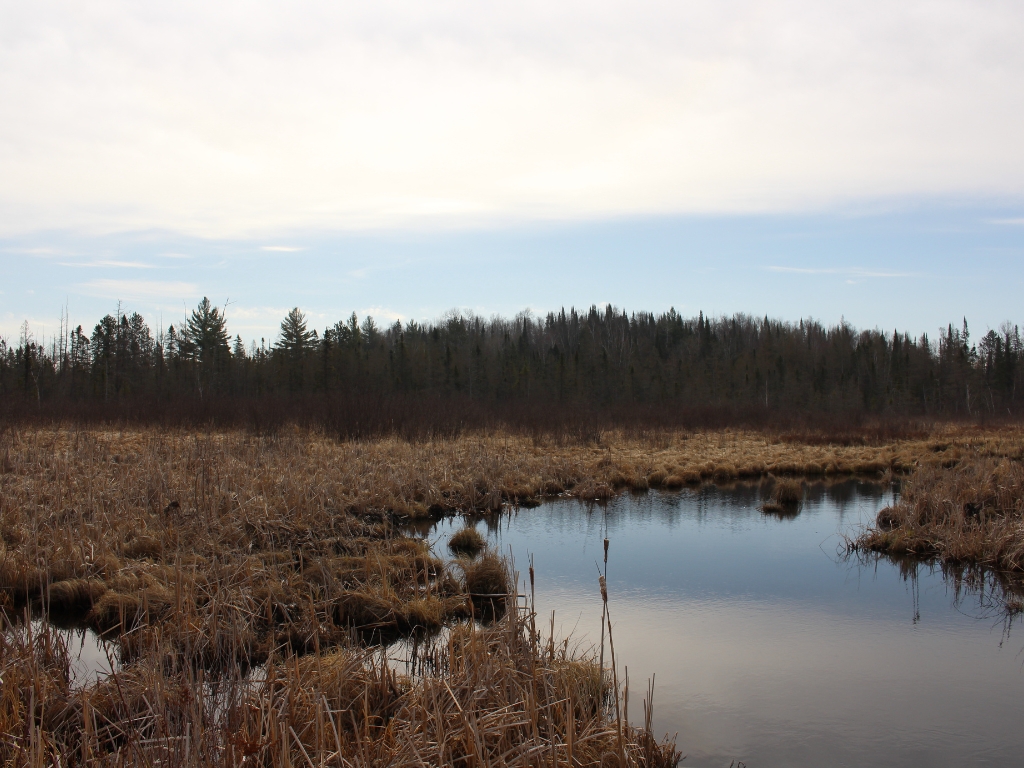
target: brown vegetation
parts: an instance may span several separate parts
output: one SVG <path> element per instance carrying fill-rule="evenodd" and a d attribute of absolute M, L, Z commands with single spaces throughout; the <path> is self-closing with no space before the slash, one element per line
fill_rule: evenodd
<path fill-rule="evenodd" d="M 448 542 L 448 546 L 451 551 L 471 557 L 475 557 L 485 546 L 485 539 L 472 525 L 468 525 L 452 535 Z"/>
<path fill-rule="evenodd" d="M 1003 451 L 993 452 L 989 446 L 952 447 L 941 452 L 945 457 L 941 462 L 923 468 L 904 483 L 899 499 L 895 504 L 880 511 L 874 527 L 865 532 L 855 544 L 859 548 L 896 555 L 912 555 L 937 558 L 945 562 L 973 565 L 1010 572 L 1024 571 L 1024 466 L 1021 462 L 1024 443 L 1017 441 L 1016 445 L 1006 445 Z"/>
<path fill-rule="evenodd" d="M 6 764 L 106 760 L 112 763 L 236 764 L 247 755 L 269 765 L 301 764 L 314 755 L 330 764 L 386 764 L 415 755 L 433 764 L 534 764 L 541 753 L 592 765 L 611 753 L 636 766 L 672 763 L 672 750 L 649 750 L 633 729 L 609 730 L 607 691 L 585 682 L 600 672 L 591 659 L 541 658 L 536 635 L 524 633 L 520 611 L 506 609 L 511 580 L 505 563 L 491 551 L 453 567 L 434 557 L 424 541 L 404 535 L 397 520 L 455 509 L 497 510 L 505 497 L 493 480 L 513 476 L 501 456 L 470 453 L 460 444 L 340 443 L 297 431 L 267 439 L 246 434 L 126 433 L 34 431 L 3 434 L 0 468 L 0 754 Z M 430 661 L 437 675 L 410 680 L 397 677 L 365 644 L 454 625 L 448 649 Z M 68 656 L 52 626 L 86 625 L 106 639 L 121 668 L 115 675 L 84 689 L 73 689 Z M 25 619 L 42 611 L 52 621 L 33 636 Z M 502 625 L 476 631 L 470 617 Z"/>
<path fill-rule="evenodd" d="M 794 515 L 803 499 L 804 490 L 803 483 L 792 478 L 777 479 L 769 475 L 765 484 L 766 489 L 770 489 L 769 499 L 762 507 L 762 511 L 779 515 Z"/>
<path fill-rule="evenodd" d="M 512 585 L 506 565 L 494 552 L 448 564 L 435 557 L 423 541 L 404 535 L 401 521 L 530 505 L 546 494 L 600 500 L 622 490 L 771 476 L 818 475 L 920 471 L 957 465 L 967 456 L 992 464 L 978 516 L 987 527 L 998 509 L 1006 521 L 1019 485 L 1020 432 L 946 428 L 903 440 L 800 442 L 755 432 L 609 432 L 574 440 L 492 433 L 467 434 L 455 439 L 339 441 L 312 430 L 287 429 L 268 436 L 244 432 L 8 430 L 0 434 L 0 607 L 9 622 L 42 610 L 62 625 L 85 623 L 112 643 L 122 670 L 102 683 L 75 691 L 60 640 L 52 631 L 4 633 L 0 650 L 0 751 L 11 764 L 43 763 L 57 752 L 138 764 L 232 763 L 250 755 L 263 764 L 381 764 L 393 761 L 444 765 L 565 763 L 571 754 L 576 763 L 663 764 L 673 754 L 653 745 L 649 734 L 612 726 L 599 664 L 540 651 L 536 634 L 503 597 Z M 399 678 L 365 644 L 454 625 L 448 644 L 431 659 L 432 676 Z M 475 630 L 470 617 L 496 624 Z"/>
<path fill-rule="evenodd" d="M 68 649 L 55 631 L 0 633 L 3 674 L 0 680 L 0 755 L 5 765 L 326 766 L 434 765 L 445 766 L 621 765 L 642 768 L 674 768 L 680 757 L 672 742 L 656 743 L 649 730 L 620 725 L 610 714 L 617 694 L 592 657 L 569 655 L 566 644 L 543 643 L 528 627 L 529 615 L 510 610 L 502 622 L 484 629 L 468 623 L 456 627 L 429 657 L 430 674 L 411 677 L 393 672 L 379 653 L 349 645 L 302 657 L 286 653 L 274 653 L 258 675 L 242 676 L 235 671 L 215 679 L 176 661 L 179 657 L 157 638 L 139 660 L 85 689 L 71 686 Z"/>
<path fill-rule="evenodd" d="M 500 557 L 491 550 L 478 559 L 468 562 L 464 561 L 460 562 L 464 575 L 465 587 L 471 598 L 472 604 L 477 615 L 489 620 L 503 615 L 506 607 L 504 598 L 511 590 L 512 581 L 506 565 Z"/>

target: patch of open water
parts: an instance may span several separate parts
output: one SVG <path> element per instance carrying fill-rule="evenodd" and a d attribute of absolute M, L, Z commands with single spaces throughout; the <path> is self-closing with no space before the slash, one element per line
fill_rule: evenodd
<path fill-rule="evenodd" d="M 728 766 L 733 759 L 754 766 L 912 766 L 1013 765 L 1024 755 L 1024 644 L 982 595 L 958 593 L 938 568 L 920 565 L 909 570 L 884 559 L 869 563 L 842 557 L 842 533 L 853 533 L 893 499 L 890 491 L 874 483 L 811 484 L 798 515 L 787 520 L 761 513 L 757 485 L 620 496 L 601 506 L 563 499 L 476 524 L 494 546 L 513 554 L 522 578 L 532 555 L 536 572 L 536 607 L 541 623 L 555 610 L 557 634 L 599 644 L 601 605 L 597 576 L 606 534 L 610 541 L 608 584 L 619 677 L 628 666 L 633 718 L 639 718 L 647 679 L 656 673 L 655 726 L 658 733 L 676 733 L 687 766 Z M 462 520 L 443 520 L 428 535 L 439 555 Z M 530 593 L 525 578 L 519 590 Z"/>
<path fill-rule="evenodd" d="M 8 629 L 14 639 L 25 640 L 29 633 L 37 635 L 48 630 L 52 641 L 60 644 L 67 649 L 69 665 L 70 682 L 74 688 L 84 687 L 108 676 L 113 668 L 118 668 L 117 654 L 114 644 L 101 640 L 92 630 L 84 628 L 60 628 L 52 625 L 48 627 L 44 619 L 36 618 L 27 623 L 17 622 Z"/>

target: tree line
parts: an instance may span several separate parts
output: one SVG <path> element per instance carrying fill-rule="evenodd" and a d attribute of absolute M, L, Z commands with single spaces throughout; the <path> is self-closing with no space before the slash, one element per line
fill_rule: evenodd
<path fill-rule="evenodd" d="M 777 411 L 949 417 L 1015 416 L 1020 413 L 1024 348 L 1018 327 L 1006 323 L 972 343 L 966 320 L 929 339 L 895 331 L 857 330 L 845 323 L 827 327 L 811 319 L 792 322 L 746 316 L 685 318 L 672 309 L 664 313 L 626 312 L 610 306 L 501 319 L 452 312 L 433 322 L 379 324 L 372 318 L 353 315 L 322 330 L 312 329 L 298 307 L 286 315 L 274 344 L 245 345 L 239 336 L 231 337 L 223 310 L 205 298 L 183 323 L 153 332 L 139 313 L 108 313 L 88 334 L 82 326 L 65 329 L 47 345 L 35 342 L 26 323 L 17 344 L 0 338 L 0 392 L 9 413 L 72 404 L 81 412 L 126 402 L 160 404 L 165 409 L 197 403 L 320 402 L 398 398 L 410 403 L 472 403 L 476 411 L 526 404 L 612 411 L 640 407 L 666 414 L 678 409 L 723 408 L 769 413 Z"/>

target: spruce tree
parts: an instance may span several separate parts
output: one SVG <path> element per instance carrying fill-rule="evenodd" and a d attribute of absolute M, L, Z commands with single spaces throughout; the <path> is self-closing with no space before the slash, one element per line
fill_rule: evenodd
<path fill-rule="evenodd" d="M 230 353 L 226 323 L 226 319 L 220 310 L 212 305 L 208 298 L 204 297 L 185 324 L 180 345 L 181 352 L 191 358 L 195 367 L 196 381 L 200 396 L 214 388 L 230 359 Z"/>
<path fill-rule="evenodd" d="M 307 329 L 306 318 L 297 306 L 289 312 L 281 323 L 280 340 L 276 346 L 286 370 L 290 389 L 294 391 L 302 388 L 305 380 L 304 371 L 306 354 L 314 348 L 315 333 Z"/>

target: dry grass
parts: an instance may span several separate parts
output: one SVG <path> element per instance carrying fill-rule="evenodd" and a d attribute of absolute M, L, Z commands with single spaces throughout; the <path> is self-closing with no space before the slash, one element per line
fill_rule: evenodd
<path fill-rule="evenodd" d="M 650 734 L 610 729 L 607 694 L 593 659 L 545 658 L 519 611 L 506 610 L 510 579 L 505 563 L 492 552 L 453 567 L 434 557 L 424 542 L 403 534 L 396 521 L 453 509 L 496 509 L 507 496 L 493 486 L 495 468 L 515 479 L 514 457 L 476 455 L 467 469 L 461 445 L 436 446 L 395 442 L 341 443 L 299 432 L 267 439 L 237 433 L 200 436 L 152 431 L 124 432 L 7 432 L 0 439 L 0 618 L 8 623 L 0 645 L 0 758 L 7 765 L 70 763 L 238 765 L 244 757 L 265 765 L 379 765 L 395 763 L 533 765 L 546 755 L 577 764 L 600 764 L 608 754 L 631 765 L 673 764 L 672 749 L 649 752 Z M 86 624 L 109 640 L 122 669 L 82 691 L 74 689 L 66 649 L 50 626 L 33 637 L 19 617 L 42 611 L 59 625 Z M 431 661 L 434 674 L 412 680 L 399 677 L 364 643 L 455 625 L 472 617 L 501 624 L 457 631 Z"/>
<path fill-rule="evenodd" d="M 607 433 L 594 443 L 569 445 L 504 435 L 468 435 L 455 440 L 342 442 L 299 430 L 264 438 L 240 432 L 206 434 L 150 430 L 126 432 L 32 430 L 5 432 L 0 439 L 0 599 L 14 606 L 49 601 L 68 611 L 91 611 L 90 620 L 101 632 L 120 633 L 173 616 L 183 642 L 195 646 L 221 627 L 247 627 L 246 644 L 238 649 L 258 661 L 279 642 L 326 645 L 351 624 L 379 634 L 407 630 L 424 611 L 406 609 L 410 602 L 434 596 L 451 618 L 459 615 L 457 579 L 420 544 L 397 534 L 394 521 L 454 512 L 496 510 L 504 504 L 530 504 L 543 495 L 566 494 L 585 499 L 607 498 L 618 491 L 767 475 L 873 473 L 949 463 L 967 449 L 1005 456 L 1007 443 L 1020 447 L 1019 432 L 940 431 L 926 438 L 870 445 L 805 445 L 748 432 L 656 433 L 644 436 Z"/>
<path fill-rule="evenodd" d="M 1021 433 L 946 430 L 912 440 L 861 445 L 803 444 L 748 432 L 653 433 L 645 436 L 605 433 L 592 443 L 571 445 L 497 434 L 415 442 L 392 438 L 343 442 L 297 430 L 266 437 L 237 432 L 204 434 L 142 429 L 129 432 L 62 430 L 7 431 L 0 436 L 0 608 L 9 618 L 44 609 L 64 623 L 85 622 L 114 643 L 123 669 L 106 682 L 83 691 L 72 690 L 65 651 L 49 630 L 31 638 L 5 633 L 0 660 L 0 749 L 5 764 L 100 762 L 142 764 L 240 764 L 243 757 L 264 765 L 377 764 L 485 765 L 592 764 L 661 765 L 674 759 L 645 733 L 611 725 L 608 699 L 599 664 L 545 652 L 502 598 L 510 583 L 505 563 L 491 552 L 453 567 L 435 558 L 423 542 L 403 535 L 399 521 L 533 504 L 545 494 L 600 500 L 622 490 L 754 477 L 920 470 L 958 464 L 965 457 L 1021 456 Z M 499 622 L 489 628 L 457 630 L 431 664 L 437 673 L 413 680 L 398 678 L 360 644 L 449 625 L 471 617 Z M 984 526 L 991 526 L 988 509 L 1009 509 L 1005 500 L 984 504 Z M 1011 469 L 1002 469 L 993 487 L 999 500 Z M 1007 543 L 1001 558 L 1019 563 L 1021 554 Z"/>
<path fill-rule="evenodd" d="M 504 561 L 494 551 L 487 551 L 478 559 L 469 562 L 463 561 L 459 563 L 463 571 L 465 587 L 470 596 L 476 615 L 488 620 L 492 620 L 504 614 L 505 608 L 504 596 L 510 592 L 513 580 Z"/>
<path fill-rule="evenodd" d="M 244 677 L 237 669 L 214 680 L 185 663 L 156 635 L 142 658 L 93 685 L 77 690 L 70 683 L 68 651 L 57 632 L 10 632 L 0 635 L 3 669 L 0 679 L 0 757 L 5 765 L 214 766 L 383 766 L 387 765 L 478 766 L 624 766 L 674 768 L 680 757 L 672 742 L 656 743 L 649 729 L 620 724 L 613 714 L 619 696 L 592 656 L 571 656 L 567 644 L 546 642 L 531 630 L 532 614 L 509 610 L 501 622 L 484 628 L 469 623 L 456 626 L 443 643 L 429 651 L 429 673 L 413 677 L 397 674 L 374 651 L 349 644 L 306 656 L 275 652 L 256 676 Z"/>
<path fill-rule="evenodd" d="M 762 492 L 768 491 L 768 500 L 762 505 L 761 510 L 766 513 L 773 514 L 783 517 L 795 517 L 799 510 L 800 505 L 803 499 L 804 487 L 802 482 L 789 478 L 777 479 L 770 475 L 762 483 Z"/>
<path fill-rule="evenodd" d="M 593 443 L 569 445 L 500 434 L 467 435 L 454 440 L 342 442 L 296 430 L 266 438 L 242 432 L 202 434 L 144 429 L 128 432 L 60 430 L 6 431 L 0 439 L 0 601 L 14 606 L 47 602 L 61 611 L 87 613 L 96 629 L 116 635 L 175 615 L 175 630 L 191 648 L 222 627 L 246 627 L 246 644 L 236 651 L 250 653 L 255 664 L 281 641 L 303 646 L 330 644 L 351 625 L 378 634 L 406 631 L 440 604 L 447 619 L 469 610 L 458 578 L 420 544 L 398 534 L 394 522 L 458 511 L 475 512 L 533 503 L 543 495 L 562 494 L 597 500 L 623 490 L 767 476 L 873 474 L 955 464 L 962 455 L 1020 456 L 1020 430 L 984 432 L 947 428 L 904 441 L 846 445 L 803 444 L 752 432 L 604 433 Z"/>
<path fill-rule="evenodd" d="M 897 503 L 880 511 L 874 527 L 865 532 L 855 544 L 858 548 L 890 554 L 936 557 L 944 562 L 974 565 L 1011 572 L 1024 571 L 1024 470 L 1019 451 L 1003 457 L 993 456 L 977 450 L 958 452 L 955 462 L 943 462 L 950 465 L 926 467 L 904 482 L 901 494 Z"/>
<path fill-rule="evenodd" d="M 484 548 L 486 543 L 484 538 L 472 525 L 468 525 L 451 536 L 448 542 L 449 549 L 453 552 L 471 557 L 474 557 Z"/>
<path fill-rule="evenodd" d="M 803 485 L 798 481 L 791 479 L 785 479 L 776 483 L 773 493 L 773 500 L 778 504 L 799 504 L 803 499 Z"/>
<path fill-rule="evenodd" d="M 4 474 L 0 476 L 0 599 L 15 611 L 26 605 L 46 609 L 66 622 L 83 621 L 98 632 L 132 645 L 136 631 L 159 626 L 166 640 L 186 649 L 208 672 L 230 663 L 259 664 L 277 647 L 285 644 L 300 653 L 342 642 L 353 629 L 370 636 L 388 637 L 420 627 L 430 628 L 471 614 L 469 599 L 458 578 L 419 541 L 400 534 L 389 507 L 352 500 L 348 484 L 362 482 L 336 470 L 335 456 L 300 439 L 265 441 L 238 435 L 192 436 L 149 432 L 120 435 L 88 433 L 31 433 L 6 435 Z M 412 487 L 409 503 L 424 495 Z M 229 645 L 216 639 L 235 637 Z"/>

